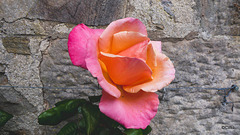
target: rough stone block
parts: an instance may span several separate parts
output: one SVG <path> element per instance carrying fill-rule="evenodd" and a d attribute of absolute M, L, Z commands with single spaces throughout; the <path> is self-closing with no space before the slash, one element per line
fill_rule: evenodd
<path fill-rule="evenodd" d="M 29 10 L 31 10 L 32 7 L 37 0 L 16 0 L 18 1 L 10 0 L 1 0 L 0 3 L 0 19 L 3 19 L 7 21 L 8 22 L 13 22 L 18 19 L 21 18 L 26 17 L 27 14 Z"/>
<path fill-rule="evenodd" d="M 50 106 L 53 105 L 60 100 L 67 98 L 82 98 L 87 96 L 88 95 L 99 95 L 101 94 L 101 90 L 99 90 L 98 86 L 97 81 L 88 71 L 79 67 L 72 65 L 68 52 L 67 45 L 67 39 L 56 39 L 51 42 L 49 47 L 45 51 L 40 67 L 40 72 L 41 80 L 43 84 L 43 86 L 50 87 L 58 87 L 77 88 L 75 89 L 44 89 L 44 100 L 50 104 Z"/>
<path fill-rule="evenodd" d="M 59 0 L 56 4 L 56 0 L 38 0 L 38 1 L 31 9 L 28 14 L 29 19 L 30 18 L 37 18 L 62 22 L 66 22 L 73 23 L 77 24 L 82 23 L 89 25 L 106 25 L 113 21 L 124 17 L 124 16 L 127 0 L 65 0 L 61 0 L 59 3 Z"/>
<path fill-rule="evenodd" d="M 239 22 L 240 21 L 239 16 L 239 11 L 240 1 L 238 0 L 223 0 L 219 1 L 205 0 L 195 0 L 197 13 L 196 15 L 200 18 L 202 31 L 204 31 L 210 34 L 215 35 L 225 35 L 238 36 L 240 35 L 240 31 Z"/>
<path fill-rule="evenodd" d="M 2 39 L 3 45 L 6 48 L 7 52 L 12 53 L 20 54 L 24 54 L 29 55 L 30 53 L 29 42 L 30 42 L 28 38 L 24 37 L 6 37 Z"/>

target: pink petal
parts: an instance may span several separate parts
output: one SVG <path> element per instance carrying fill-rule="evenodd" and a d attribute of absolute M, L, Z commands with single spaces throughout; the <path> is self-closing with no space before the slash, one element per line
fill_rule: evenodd
<path fill-rule="evenodd" d="M 126 57 L 122 56 L 116 55 L 100 52 L 99 57 L 101 61 L 105 64 L 109 75 L 113 82 L 119 85 L 129 85 L 138 84 L 152 79 L 151 75 L 152 73 L 151 69 L 146 64 L 142 59 Z"/>
<path fill-rule="evenodd" d="M 158 95 L 154 93 L 148 92 L 140 91 L 137 93 L 131 94 L 133 93 L 128 93 L 123 91 L 121 97 L 117 98 L 115 98 L 103 91 L 102 97 L 99 106 L 101 112 L 128 128 L 140 129 L 139 128 L 145 129 L 150 123 L 151 119 L 153 119 L 157 112 L 159 103 Z"/>
<path fill-rule="evenodd" d="M 146 28 L 142 22 L 137 19 L 133 18 L 125 18 L 123 19 L 122 19 L 115 21 L 110 24 L 109 25 L 104 31 L 100 37 L 99 44 L 100 51 L 105 52 L 110 52 L 111 48 L 112 41 L 113 35 L 114 34 L 123 31 L 129 31 L 138 32 L 146 36 L 147 36 L 147 33 Z"/>
<path fill-rule="evenodd" d="M 153 80 L 152 80 L 148 82 L 137 85 L 131 86 L 123 86 L 123 88 L 125 91 L 134 93 L 140 91 L 138 90 L 142 90 L 148 92 L 155 92 L 170 84 L 171 82 L 175 77 L 175 70 L 172 63 L 169 58 L 165 55 L 161 53 L 160 53 L 156 55 L 156 61 L 157 65 L 155 67 L 151 67 L 153 71 L 152 78 L 153 76 Z M 147 63 L 149 63 L 148 61 Z"/>
<path fill-rule="evenodd" d="M 97 77 L 99 83 L 102 88 L 109 94 L 117 98 L 120 97 L 121 93 L 114 83 L 110 82 L 112 81 L 104 77 L 104 74 L 107 78 L 108 77 L 105 72 L 103 69 L 102 71 L 102 69 L 97 56 L 98 55 L 98 51 L 97 46 L 99 36 L 95 35 L 88 41 L 87 48 L 87 52 L 88 52 L 85 59 L 86 65 L 88 69 L 94 77 Z"/>
<path fill-rule="evenodd" d="M 145 62 L 147 58 L 147 54 L 148 42 L 150 41 L 146 40 L 129 48 L 117 54 L 117 55 L 129 57 L 138 58 L 143 59 Z"/>
<path fill-rule="evenodd" d="M 68 39 L 68 49 L 71 60 L 74 65 L 79 66 L 86 69 L 86 65 L 85 60 L 87 53 L 87 47 L 86 47 L 89 40 L 91 40 L 91 39 L 93 35 L 98 35 L 98 36 L 104 31 L 101 29 L 91 29 L 84 25 L 85 24 L 80 24 L 75 27 L 74 28 L 70 33 Z M 96 45 L 95 43 L 94 45 Z"/>
<path fill-rule="evenodd" d="M 142 34 L 138 32 L 128 31 L 121 31 L 123 32 L 119 32 L 113 35 L 113 38 L 111 48 L 111 53 L 116 54 L 124 50 L 125 50 L 130 47 L 146 40 L 150 41 L 149 40 L 147 36 Z"/>

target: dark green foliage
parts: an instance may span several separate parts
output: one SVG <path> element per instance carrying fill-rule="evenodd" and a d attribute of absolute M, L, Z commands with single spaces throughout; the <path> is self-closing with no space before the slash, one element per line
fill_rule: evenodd
<path fill-rule="evenodd" d="M 87 130 L 84 132 L 88 135 L 123 135 L 123 133 L 118 128 L 118 127 L 120 124 L 113 120 L 108 117 L 102 113 L 100 111 L 98 106 L 93 104 L 89 102 L 90 103 L 88 103 L 81 107 L 79 107 L 80 113 L 82 113 L 84 121 L 82 125 L 85 124 L 85 128 L 83 129 Z M 81 124 L 81 121 L 80 122 Z"/>
<path fill-rule="evenodd" d="M 127 129 L 124 131 L 125 135 L 143 135 L 142 129 Z"/>
<path fill-rule="evenodd" d="M 73 122 L 69 122 L 71 123 L 66 124 L 58 133 L 57 135 L 78 135 L 78 127 L 77 123 Z"/>
<path fill-rule="evenodd" d="M 2 110 L 0 110 L 0 127 L 3 127 L 7 122 L 9 120 L 13 117 L 13 115 L 6 112 Z"/>
<path fill-rule="evenodd" d="M 83 116 L 85 120 L 86 131 L 87 135 L 91 135 L 97 127 L 99 123 L 100 117 L 100 111 L 97 105 L 93 105 L 90 103 L 85 104 L 82 108 L 81 106 L 81 111 Z"/>
<path fill-rule="evenodd" d="M 86 103 L 86 100 L 80 99 L 74 99 L 70 100 L 66 100 L 56 103 L 56 107 L 50 109 L 40 114 L 38 118 L 38 123 L 42 125 L 54 125 L 58 124 L 62 121 L 65 120 L 70 117 L 75 115 L 78 111 L 78 107 Z"/>
<path fill-rule="evenodd" d="M 123 132 L 127 135 L 148 135 L 152 130 L 153 129 L 149 126 L 148 125 L 146 129 L 127 129 Z"/>
<path fill-rule="evenodd" d="M 101 98 L 101 96 L 90 96 L 88 97 L 91 103 L 99 102 Z"/>
<path fill-rule="evenodd" d="M 94 134 L 97 135 L 123 135 L 122 131 L 117 128 L 115 129 L 104 128 L 102 127 L 97 130 L 99 130 L 98 134 Z"/>
<path fill-rule="evenodd" d="M 148 125 L 146 129 L 125 129 L 124 133 L 127 135 L 148 135 L 152 130 L 153 129 L 149 126 Z"/>
<path fill-rule="evenodd" d="M 103 123 L 104 123 L 104 125 L 108 127 L 117 128 L 119 125 L 120 127 L 120 124 L 112 119 L 106 116 L 105 114 L 101 113 L 100 121 Z"/>
<path fill-rule="evenodd" d="M 70 101 L 72 100 L 76 100 L 74 99 L 65 99 L 67 100 L 60 101 L 56 103 L 55 102 L 55 106 L 59 106 L 60 105 L 65 104 Z"/>
<path fill-rule="evenodd" d="M 69 113 L 76 114 L 78 111 L 78 107 L 85 104 L 87 101 L 82 99 L 75 99 L 71 100 L 61 105 L 64 105 L 65 107 L 64 114 L 65 112 L 67 116 Z"/>
<path fill-rule="evenodd" d="M 147 126 L 147 128 L 143 130 L 143 135 L 148 135 L 152 130 L 153 129 L 149 126 Z"/>
<path fill-rule="evenodd" d="M 72 116 L 76 115 L 76 113 L 82 114 L 82 118 L 77 122 L 71 122 L 67 124 L 59 131 L 57 135 L 145 135 L 149 134 L 152 130 L 150 126 L 143 130 L 141 129 L 127 129 L 125 128 L 117 122 L 108 117 L 104 114 L 100 112 L 99 106 L 92 103 L 99 102 L 101 96 L 91 96 L 93 97 L 89 97 L 90 102 L 82 99 L 74 99 L 66 100 L 56 103 L 54 108 L 50 109 L 46 111 L 41 114 L 40 115 L 38 119 L 39 124 L 44 125 L 55 125 L 68 118 Z M 121 129 L 118 127 L 123 127 L 123 129 L 119 130 Z"/>
<path fill-rule="evenodd" d="M 59 107 L 55 107 L 53 108 L 48 110 L 40 114 L 38 118 L 38 123 L 42 125 L 55 125 L 59 124 L 62 120 L 63 119 L 62 116 L 62 112 L 61 114 L 62 106 L 61 108 Z"/>

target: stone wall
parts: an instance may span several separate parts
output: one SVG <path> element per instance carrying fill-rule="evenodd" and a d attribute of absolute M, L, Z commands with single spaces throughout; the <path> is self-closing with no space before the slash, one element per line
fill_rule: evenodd
<path fill-rule="evenodd" d="M 0 108 L 15 115 L 0 131 L 0 135 L 47 135 L 56 133 L 64 123 L 54 127 L 44 126 L 40 126 L 37 122 L 37 116 L 43 111 L 50 108 L 57 102 L 63 99 L 74 98 L 85 98 L 89 95 L 100 95 L 101 91 L 96 80 L 88 71 L 72 65 L 68 54 L 67 45 L 67 39 L 69 33 L 73 27 L 80 23 L 84 23 L 90 27 L 95 28 L 104 28 L 111 22 L 117 19 L 128 17 L 134 17 L 140 19 L 147 27 L 148 33 L 151 40 L 161 40 L 163 44 L 163 51 L 173 62 L 176 69 L 176 78 L 169 87 L 173 88 L 178 87 L 229 87 L 233 84 L 240 85 L 240 0 L 0 0 L 0 85 L 42 87 L 78 87 L 79 89 L 72 90 L 46 89 L 37 88 L 33 89 L 29 88 L 6 88 L 0 87 Z M 236 135 L 240 133 L 240 92 L 234 92 L 226 99 L 235 103 L 233 109 L 231 104 L 222 105 L 223 95 L 221 91 L 212 90 L 196 89 L 188 89 L 168 90 L 159 92 L 160 100 L 159 110 L 157 115 L 152 121 L 151 125 L 153 129 L 151 135 L 168 134 L 231 134 Z M 222 129 L 222 126 L 230 126 L 235 129 Z"/>

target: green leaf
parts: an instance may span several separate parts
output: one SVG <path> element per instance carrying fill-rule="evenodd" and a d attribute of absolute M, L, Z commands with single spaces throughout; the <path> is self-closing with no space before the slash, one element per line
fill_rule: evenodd
<path fill-rule="evenodd" d="M 82 105 L 86 103 L 87 101 L 84 99 L 67 99 L 56 103 L 55 105 L 56 107 L 62 105 L 67 105 L 71 104 L 72 107 L 76 107 L 77 108 L 76 106 Z"/>
<path fill-rule="evenodd" d="M 78 121 L 78 126 L 80 131 L 80 135 L 86 135 L 86 126 L 84 117 L 83 116 L 79 122 Z"/>
<path fill-rule="evenodd" d="M 100 132 L 99 130 L 99 135 L 111 135 L 111 133 L 110 129 L 106 128 L 101 128 Z"/>
<path fill-rule="evenodd" d="M 75 99 L 67 99 L 65 100 L 60 101 L 56 103 L 55 102 L 55 106 L 59 106 L 60 105 L 65 104 L 70 101 Z"/>
<path fill-rule="evenodd" d="M 59 124 L 62 120 L 61 109 L 62 108 L 57 107 L 53 107 L 55 108 L 52 108 L 40 114 L 38 118 L 38 123 L 42 125 L 55 125 Z"/>
<path fill-rule="evenodd" d="M 127 129 L 123 132 L 127 135 L 143 135 L 142 129 Z"/>
<path fill-rule="evenodd" d="M 85 129 L 86 127 L 85 121 L 83 117 L 79 122 L 78 125 L 80 129 Z"/>
<path fill-rule="evenodd" d="M 101 98 L 101 94 L 100 96 L 90 96 L 88 97 L 91 103 L 99 102 Z"/>
<path fill-rule="evenodd" d="M 127 129 L 123 132 L 127 135 L 148 135 L 152 130 L 153 129 L 149 126 L 148 125 L 146 129 Z"/>
<path fill-rule="evenodd" d="M 77 123 L 73 122 L 71 122 L 67 124 L 56 134 L 59 135 L 78 135 L 78 127 Z"/>
<path fill-rule="evenodd" d="M 95 135 L 123 135 L 122 131 L 120 129 L 116 128 L 114 128 L 110 129 L 105 127 L 101 127 L 99 128 L 98 129 L 98 133 Z"/>
<path fill-rule="evenodd" d="M 108 127 L 111 128 L 117 128 L 120 124 L 114 120 L 106 116 L 105 114 L 101 113 L 101 115 L 100 120 L 103 125 Z"/>
<path fill-rule="evenodd" d="M 112 134 L 117 135 L 123 135 L 122 131 L 118 128 L 115 128 L 111 130 L 111 134 L 109 135 L 114 135 Z"/>
<path fill-rule="evenodd" d="M 97 105 L 94 105 L 90 103 L 86 104 L 81 108 L 81 110 L 82 114 L 85 121 L 86 129 L 86 131 L 87 135 L 91 135 L 95 130 L 98 126 L 100 118 L 100 111 Z"/>
<path fill-rule="evenodd" d="M 13 117 L 13 115 L 6 112 L 2 110 L 0 110 L 0 127 L 3 127 L 7 122 L 9 120 Z"/>
<path fill-rule="evenodd" d="M 147 126 L 147 128 L 143 130 L 143 135 L 148 135 L 152 130 L 153 129 L 149 126 Z"/>
<path fill-rule="evenodd" d="M 86 103 L 86 100 L 80 99 L 72 99 L 70 100 L 66 100 L 56 103 L 56 107 L 55 107 L 44 112 L 39 115 L 38 119 L 38 123 L 42 125 L 56 125 L 60 123 L 60 122 L 69 118 L 70 117 L 74 116 L 78 111 L 78 107 Z"/>
<path fill-rule="evenodd" d="M 86 103 L 87 101 L 83 99 L 73 99 L 75 100 L 71 100 L 61 105 L 65 105 L 65 109 L 64 112 L 67 113 L 74 113 L 74 114 L 78 112 L 78 107 Z"/>

